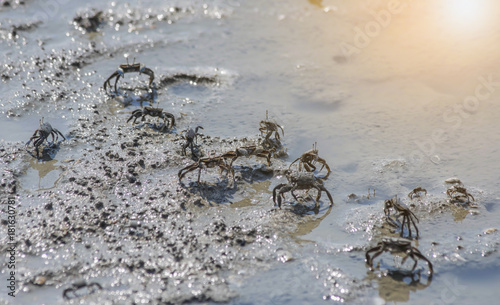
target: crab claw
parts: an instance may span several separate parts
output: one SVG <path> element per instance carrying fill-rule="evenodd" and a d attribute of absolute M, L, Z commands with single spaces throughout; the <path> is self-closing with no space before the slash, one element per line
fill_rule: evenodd
<path fill-rule="evenodd" d="M 117 71 L 118 74 L 122 77 L 124 77 L 124 73 L 125 74 L 122 68 L 119 68 Z"/>

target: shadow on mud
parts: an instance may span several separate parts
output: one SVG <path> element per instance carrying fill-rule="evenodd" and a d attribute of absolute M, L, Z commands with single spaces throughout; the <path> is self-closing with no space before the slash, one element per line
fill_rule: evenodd
<path fill-rule="evenodd" d="M 180 183 L 183 188 L 193 195 L 197 195 L 209 202 L 210 205 L 215 204 L 227 204 L 234 200 L 238 191 L 245 188 L 247 186 L 268 180 L 273 177 L 273 170 L 264 165 L 252 166 L 254 167 L 242 166 L 235 166 L 234 171 L 234 179 L 230 174 L 223 177 L 214 179 L 213 175 L 210 170 L 211 177 L 207 177 L 207 173 L 205 173 L 205 181 L 202 172 L 200 182 L 194 181 L 186 183 L 182 182 Z"/>

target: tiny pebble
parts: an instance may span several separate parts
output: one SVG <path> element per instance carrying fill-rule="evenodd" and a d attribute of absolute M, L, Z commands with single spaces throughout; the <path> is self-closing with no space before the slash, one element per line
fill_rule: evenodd
<path fill-rule="evenodd" d="M 487 234 L 491 234 L 498 231 L 496 228 L 490 228 L 488 229 L 487 229 L 482 233 Z"/>
<path fill-rule="evenodd" d="M 292 254 L 288 251 L 282 250 L 278 250 L 277 257 L 280 262 L 285 263 L 293 260 L 293 258 Z"/>
<path fill-rule="evenodd" d="M 449 178 L 445 180 L 445 183 L 452 184 L 457 183 L 461 183 L 461 180 L 455 177 L 451 177 L 453 178 Z"/>
<path fill-rule="evenodd" d="M 45 276 L 37 276 L 33 282 L 34 286 L 35 285 L 41 286 L 44 285 L 47 279 Z"/>

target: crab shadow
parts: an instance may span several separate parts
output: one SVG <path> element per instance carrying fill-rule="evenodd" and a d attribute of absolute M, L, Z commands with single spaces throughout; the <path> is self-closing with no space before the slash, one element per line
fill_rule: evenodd
<path fill-rule="evenodd" d="M 230 199 L 234 198 L 234 195 L 237 191 L 237 187 L 236 183 L 233 183 L 232 180 L 226 177 L 221 180 L 219 179 L 215 182 L 206 182 L 202 181 L 198 182 L 189 182 L 189 185 L 186 186 L 183 182 L 180 183 L 183 188 L 192 194 L 198 195 L 211 204 L 220 204 L 229 203 Z"/>
<path fill-rule="evenodd" d="M 140 123 L 135 125 L 130 128 L 133 130 L 139 130 L 147 126 L 149 128 L 159 133 L 168 134 L 176 134 L 177 130 L 175 126 L 171 128 L 167 128 L 164 124 L 160 124 L 147 122 L 142 122 Z"/>
<path fill-rule="evenodd" d="M 296 196 L 299 198 L 299 202 L 293 201 L 287 201 L 282 203 L 282 209 L 289 211 L 299 216 L 304 217 L 311 215 L 312 211 L 315 216 L 326 211 L 325 215 L 327 215 L 332 211 L 333 206 L 328 203 L 320 203 L 317 207 L 314 199 L 310 194 L 303 197 L 302 195 Z"/>
<path fill-rule="evenodd" d="M 209 181 L 203 181 L 203 174 L 200 182 L 194 181 L 188 182 L 187 186 L 184 182 L 180 182 L 181 186 L 190 193 L 198 195 L 210 203 L 219 204 L 229 204 L 234 199 L 236 194 L 240 188 L 244 189 L 247 185 L 266 180 L 272 178 L 273 174 L 264 169 L 264 171 L 262 166 L 257 167 L 237 166 L 234 172 L 235 177 L 234 178 L 229 175 L 215 181 L 209 178 Z"/>
<path fill-rule="evenodd" d="M 274 171 L 270 168 L 265 165 L 261 164 L 260 165 L 250 166 L 238 165 L 234 166 L 235 175 L 237 175 L 237 180 L 243 182 L 251 184 L 252 183 L 271 179 L 274 175 Z"/>
<path fill-rule="evenodd" d="M 121 104 L 126 107 L 129 106 L 136 106 L 143 107 L 146 102 L 147 106 L 151 106 L 158 103 L 157 101 L 158 95 L 156 88 L 150 89 L 144 87 L 128 88 L 119 87 L 116 92 L 108 92 L 106 93 L 110 99 L 113 99 Z"/>

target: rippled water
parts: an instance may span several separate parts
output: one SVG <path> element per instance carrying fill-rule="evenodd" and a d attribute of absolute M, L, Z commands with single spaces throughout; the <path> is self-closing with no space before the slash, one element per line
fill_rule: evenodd
<path fill-rule="evenodd" d="M 297 256 L 293 261 L 243 280 L 236 289 L 241 295 L 231 303 L 312 304 L 321 303 L 321 295 L 339 301 L 322 288 L 335 279 L 335 269 L 342 267 L 354 281 L 365 280 L 372 287 L 359 300 L 370 303 L 396 302 L 403 303 L 467 304 L 476 301 L 493 304 L 498 297 L 500 258 L 498 254 L 499 233 L 483 234 L 484 230 L 498 226 L 499 174 L 500 102 L 500 38 L 498 4 L 493 1 L 396 1 L 395 7 L 388 1 L 294 1 L 280 2 L 258 1 L 131 1 L 127 3 L 91 1 L 76 7 L 72 2 L 60 0 L 52 7 L 40 1 L 31 1 L 14 8 L 4 6 L 0 11 L 0 50 L 2 54 L 0 73 L 10 76 L 1 82 L 0 105 L 2 142 L 27 141 L 42 116 L 65 134 L 76 120 L 93 112 L 92 104 L 109 103 L 108 115 L 128 118 L 133 107 L 107 100 L 100 88 L 105 78 L 128 58 L 147 65 L 159 75 L 171 72 L 191 72 L 206 76 L 216 75 L 221 81 L 214 91 L 184 83 L 169 87 L 167 95 L 170 105 L 159 103 L 177 115 L 183 114 L 188 125 L 203 125 L 205 134 L 224 137 L 254 136 L 266 112 L 285 128 L 284 144 L 292 161 L 317 142 L 320 156 L 334 169 L 326 184 L 336 204 L 330 212 L 325 201 L 319 215 L 311 214 L 294 237 L 296 244 L 289 246 Z M 430 193 L 425 203 L 445 198 L 445 179 L 459 176 L 480 205 L 480 215 L 437 214 L 421 215 L 419 249 L 434 261 L 436 273 L 430 285 L 374 276 L 364 265 L 364 253 L 352 254 L 349 249 L 366 245 L 372 223 L 383 215 L 383 201 L 398 193 L 402 198 L 415 187 L 422 186 Z M 41 165 L 34 161 L 21 184 L 24 189 L 46 189 L 57 185 L 59 167 L 64 165 L 65 153 L 61 150 L 56 161 Z M 100 25 L 96 33 L 85 33 L 71 24 L 74 17 L 92 9 L 102 10 L 108 18 L 121 18 L 120 27 L 111 20 Z M 67 75 L 55 75 L 61 62 L 36 64 L 36 57 L 46 58 L 49 53 L 67 54 L 68 61 L 83 57 L 81 66 L 75 65 Z M 367 195 L 369 188 L 376 191 L 376 196 L 356 202 L 347 201 L 348 194 Z M 17 31 L 18 38 L 11 38 L 13 25 L 37 24 L 31 28 Z M 279 182 L 257 185 L 254 192 L 270 191 Z M 234 208 L 255 204 L 250 197 Z M 60 91 L 70 92 L 70 96 L 57 96 Z M 126 81 L 143 78 L 126 75 Z M 457 240 L 466 250 L 457 250 Z M 383 262 L 392 263 L 388 255 Z M 181 11 L 170 10 L 177 5 Z"/>

